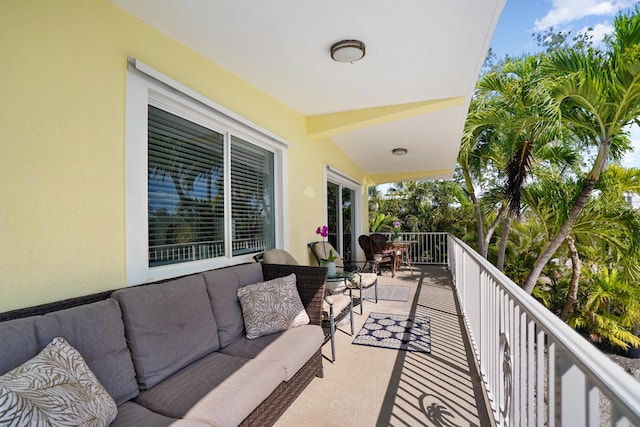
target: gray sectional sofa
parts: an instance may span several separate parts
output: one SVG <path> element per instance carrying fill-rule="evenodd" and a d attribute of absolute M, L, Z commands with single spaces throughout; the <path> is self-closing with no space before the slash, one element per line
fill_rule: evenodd
<path fill-rule="evenodd" d="M 166 281 L 132 287 L 0 314 L 0 375 L 4 375 L 38 355 L 55 337 L 62 337 L 80 353 L 99 382 L 117 405 L 117 414 L 111 426 L 201 426 L 272 425 L 315 376 L 322 376 L 321 348 L 324 338 L 321 323 L 326 268 L 250 263 L 204 272 Z M 285 276 L 295 273 L 298 292 L 309 318 L 309 324 L 252 339 L 245 337 L 243 312 L 236 293 L 240 287 Z M 2 384 L 0 380 L 0 422 L 2 418 Z M 5 399 L 5 418 L 9 416 Z"/>

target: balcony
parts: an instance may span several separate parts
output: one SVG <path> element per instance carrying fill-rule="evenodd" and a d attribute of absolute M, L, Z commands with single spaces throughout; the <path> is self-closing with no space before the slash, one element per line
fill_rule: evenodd
<path fill-rule="evenodd" d="M 409 252 L 414 273 L 404 266 L 395 278 L 385 275 L 380 277 L 379 284 L 411 286 L 408 302 L 384 301 L 364 301 L 364 315 L 356 314 L 356 334 L 370 312 L 399 313 L 427 316 L 431 319 L 432 350 L 430 354 L 352 345 L 353 337 L 338 332 L 336 363 L 325 362 L 324 378 L 314 380 L 277 423 L 278 426 L 319 425 L 399 425 L 470 426 L 501 425 L 524 426 L 617 426 L 640 425 L 640 384 L 604 355 L 529 296 L 461 241 L 442 233 L 403 234 L 403 239 L 415 242 Z M 328 344 L 323 350 L 326 356 L 331 355 Z"/>

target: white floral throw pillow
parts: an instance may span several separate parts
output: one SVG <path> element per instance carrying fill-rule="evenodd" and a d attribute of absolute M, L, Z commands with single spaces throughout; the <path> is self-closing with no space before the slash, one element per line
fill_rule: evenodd
<path fill-rule="evenodd" d="M 251 339 L 307 324 L 309 323 L 309 318 L 301 301 L 296 285 L 296 278 L 295 273 L 287 276 L 264 282 L 252 284 L 238 289 L 237 293 L 242 309 L 247 339 Z"/>
<path fill-rule="evenodd" d="M 78 351 L 67 343 L 63 338 L 57 337 L 36 356 L 13 370 L 0 377 L 0 425 L 39 426 L 108 426 L 117 416 L 117 407 L 113 399 L 97 380 Z"/>

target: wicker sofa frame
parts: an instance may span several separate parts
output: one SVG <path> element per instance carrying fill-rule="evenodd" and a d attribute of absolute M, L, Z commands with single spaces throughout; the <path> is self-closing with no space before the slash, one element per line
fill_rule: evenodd
<path fill-rule="evenodd" d="M 244 426 L 272 426 L 314 378 L 323 376 L 322 356 L 320 348 L 297 373 L 288 382 L 283 382 L 240 424 Z M 267 264 L 261 264 L 265 281 L 295 273 L 300 297 L 310 319 L 310 324 L 321 325 L 323 317 L 322 312 L 322 305 L 325 281 L 327 276 L 327 268 L 322 267 L 314 268 L 287 265 Z M 47 313 L 108 299 L 116 289 L 112 290 L 11 311 L 0 313 L 0 322 L 37 315 L 43 315 Z M 165 281 L 147 283 L 143 286 L 151 286 Z"/>

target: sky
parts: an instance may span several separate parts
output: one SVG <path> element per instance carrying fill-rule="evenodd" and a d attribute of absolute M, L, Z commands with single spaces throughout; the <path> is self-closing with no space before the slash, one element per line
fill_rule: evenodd
<path fill-rule="evenodd" d="M 571 31 L 571 37 L 590 28 L 594 28 L 592 33 L 595 43 L 601 42 L 605 35 L 611 32 L 614 17 L 621 11 L 627 11 L 633 8 L 638 1 L 634 0 L 507 0 L 506 4 L 495 31 L 491 46 L 498 58 L 502 58 L 506 55 L 515 56 L 525 53 L 532 53 L 540 50 L 532 34 L 536 32 L 543 32 L 552 27 L 556 31 Z M 631 130 L 631 138 L 634 148 L 634 152 L 627 155 L 623 163 L 625 167 L 640 167 L 640 129 L 635 126 Z"/>

